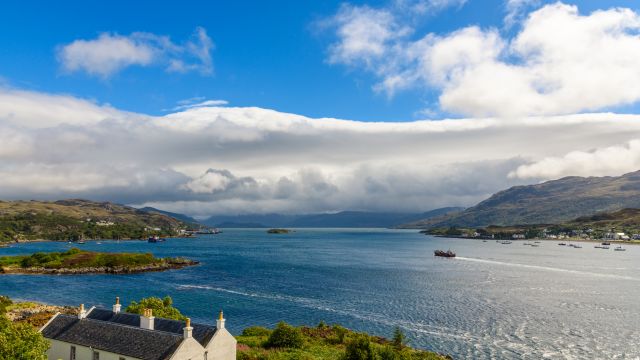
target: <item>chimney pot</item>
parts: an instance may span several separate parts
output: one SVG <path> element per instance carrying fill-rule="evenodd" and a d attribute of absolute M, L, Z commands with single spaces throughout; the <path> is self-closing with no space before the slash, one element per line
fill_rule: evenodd
<path fill-rule="evenodd" d="M 152 310 L 150 309 L 144 309 L 143 314 L 140 318 L 140 324 L 141 328 L 147 329 L 150 330 L 154 330 L 154 322 L 155 318 L 152 315 Z"/>
<path fill-rule="evenodd" d="M 120 313 L 121 309 L 120 298 L 118 297 L 116 297 L 116 301 L 114 305 L 113 306 L 112 311 L 117 314 L 118 313 Z"/>
<path fill-rule="evenodd" d="M 78 316 L 78 319 L 84 319 L 86 316 L 86 311 L 84 307 L 84 304 L 80 304 Z"/>
<path fill-rule="evenodd" d="M 184 338 L 191 338 L 193 329 L 191 326 L 191 322 L 190 318 L 187 318 L 186 321 L 186 325 L 184 329 L 183 330 Z"/>
<path fill-rule="evenodd" d="M 216 327 L 219 329 L 224 329 L 225 327 L 225 321 L 224 317 L 223 312 L 224 311 L 220 310 L 219 316 L 216 322 Z"/>

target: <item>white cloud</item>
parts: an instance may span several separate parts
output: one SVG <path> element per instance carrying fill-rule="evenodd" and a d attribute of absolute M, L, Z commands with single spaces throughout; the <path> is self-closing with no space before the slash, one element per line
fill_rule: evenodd
<path fill-rule="evenodd" d="M 384 9 L 359 8 L 351 7 L 349 20 L 337 26 L 338 39 L 330 49 L 341 49 L 339 57 L 333 51 L 330 60 L 353 66 L 364 63 L 380 80 L 375 89 L 392 94 L 403 89 L 419 87 L 434 88 L 440 92 L 439 103 L 442 110 L 467 116 L 481 117 L 488 116 L 512 117 L 534 115 L 568 114 L 630 104 L 640 101 L 640 51 L 640 15 L 632 10 L 618 8 L 596 11 L 587 15 L 580 14 L 577 7 L 557 2 L 530 13 L 519 32 L 512 38 L 504 38 L 497 29 L 484 29 L 472 26 L 443 35 L 429 34 L 415 40 L 407 36 L 412 30 L 403 28 L 401 32 L 388 30 L 404 23 L 399 15 L 387 15 L 381 28 L 373 33 L 383 34 L 370 41 L 372 48 L 349 45 L 357 42 L 353 38 L 359 31 L 345 31 L 351 25 L 357 28 L 361 17 L 370 18 L 370 13 L 386 13 Z M 343 18 L 341 9 L 336 18 Z"/>
<path fill-rule="evenodd" d="M 369 65 L 384 54 L 391 41 L 406 35 L 408 29 L 396 21 L 394 16 L 389 10 L 378 10 L 366 6 L 356 7 L 344 4 L 332 21 L 337 28 L 337 33 L 341 40 L 330 48 L 330 56 L 329 61 L 333 63 L 339 63 L 354 64 L 361 61 Z"/>
<path fill-rule="evenodd" d="M 539 5 L 540 0 L 506 0 L 505 8 L 506 14 L 504 20 L 505 25 L 508 29 L 513 26 L 522 20 L 525 14 L 525 11 L 534 6 Z"/>
<path fill-rule="evenodd" d="M 224 106 L 228 104 L 228 101 L 224 100 L 205 100 L 201 97 L 197 97 L 192 99 L 180 101 L 177 106 L 171 109 L 173 111 L 178 111 L 195 108 L 204 107 L 213 107 Z"/>
<path fill-rule="evenodd" d="M 640 116 L 603 113 L 519 118 L 508 121 L 490 118 L 430 121 L 369 123 L 329 118 L 314 119 L 260 108 L 198 107 L 162 116 L 129 113 L 74 97 L 0 88 L 0 199 L 13 199 L 85 197 L 137 204 L 148 204 L 201 216 L 216 213 L 278 212 L 320 212 L 346 210 L 416 211 L 451 205 L 471 205 L 508 186 L 536 181 L 542 176 L 559 176 L 581 171 L 578 165 L 561 167 L 545 175 L 531 166 L 546 159 L 562 159 L 571 152 L 591 153 L 591 149 L 605 149 L 634 140 L 640 131 Z M 633 141 L 628 149 L 613 153 L 603 152 L 594 163 L 606 164 L 605 158 L 634 159 L 608 168 L 601 165 L 587 169 L 595 174 L 637 170 L 639 164 L 629 153 L 639 146 Z M 193 99 L 190 103 L 201 102 L 205 99 Z"/>
<path fill-rule="evenodd" d="M 217 171 L 210 169 L 204 174 L 190 181 L 184 185 L 184 188 L 194 193 L 213 193 L 217 191 L 225 190 L 233 179 L 233 178 L 229 172 Z"/>
<path fill-rule="evenodd" d="M 610 176 L 619 175 L 640 169 L 640 140 L 631 140 L 625 144 L 601 148 L 596 149 L 592 151 L 572 151 L 563 156 L 557 157 L 548 157 L 534 163 L 520 166 L 509 174 L 510 178 L 532 179 L 553 179 L 571 175 L 572 176 Z"/>
<path fill-rule="evenodd" d="M 180 72 L 197 71 L 205 75 L 213 73 L 213 66 L 210 52 L 213 47 L 213 43 L 203 28 L 198 27 L 193 35 L 193 39 L 179 45 L 172 42 L 169 37 L 141 32 L 136 32 L 126 36 L 109 33 L 102 33 L 96 39 L 86 40 L 80 39 L 59 47 L 57 53 L 59 61 L 66 72 L 85 72 L 90 75 L 107 78 L 129 66 L 147 66 L 155 64 L 165 66 L 167 71 L 174 72 Z"/>

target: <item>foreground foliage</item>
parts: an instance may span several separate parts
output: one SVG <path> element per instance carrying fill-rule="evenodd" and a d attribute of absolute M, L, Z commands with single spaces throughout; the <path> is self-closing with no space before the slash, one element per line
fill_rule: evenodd
<path fill-rule="evenodd" d="M 46 354 L 49 344 L 38 331 L 28 324 L 24 323 L 12 323 L 6 316 L 6 310 L 12 303 L 10 299 L 0 295 L 0 359 L 15 360 L 46 360 Z"/>
<path fill-rule="evenodd" d="M 295 327 L 282 322 L 273 330 L 262 327 L 252 327 L 245 329 L 241 335 L 236 337 L 238 341 L 238 353 L 237 358 L 241 360 L 286 360 L 290 359 L 329 360 L 426 360 L 446 359 L 448 358 L 432 352 L 413 349 L 404 345 L 404 336 L 398 328 L 394 335 L 396 341 L 390 341 L 386 339 L 352 331 L 338 325 L 331 326 L 321 323 L 316 327 Z"/>

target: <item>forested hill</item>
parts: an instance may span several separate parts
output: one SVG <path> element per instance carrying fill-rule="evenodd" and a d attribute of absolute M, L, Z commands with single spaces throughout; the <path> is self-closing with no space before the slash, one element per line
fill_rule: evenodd
<path fill-rule="evenodd" d="M 434 219 L 433 218 L 406 224 L 405 227 L 426 228 L 455 226 L 462 227 L 481 227 L 491 225 L 498 225 L 555 224 L 566 222 L 580 217 L 589 216 L 603 212 L 610 212 L 628 208 L 640 208 L 640 171 L 616 177 L 568 177 L 533 185 L 513 187 L 495 194 L 482 202 L 459 213 Z"/>
<path fill-rule="evenodd" d="M 178 229 L 184 226 L 183 222 L 169 216 L 155 212 L 149 212 L 122 205 L 106 202 L 98 202 L 76 199 L 49 202 L 41 201 L 0 201 L 0 241 L 33 240 L 39 239 L 50 240 L 76 240 L 80 238 L 90 239 L 141 238 L 153 234 L 168 236 L 177 234 Z"/>

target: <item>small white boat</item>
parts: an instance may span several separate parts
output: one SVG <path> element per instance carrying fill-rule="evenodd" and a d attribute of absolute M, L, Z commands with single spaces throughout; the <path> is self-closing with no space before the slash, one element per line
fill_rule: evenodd
<path fill-rule="evenodd" d="M 614 248 L 614 251 L 626 251 L 626 249 L 621 246 L 618 246 Z"/>

